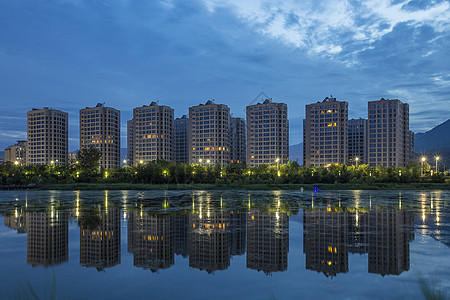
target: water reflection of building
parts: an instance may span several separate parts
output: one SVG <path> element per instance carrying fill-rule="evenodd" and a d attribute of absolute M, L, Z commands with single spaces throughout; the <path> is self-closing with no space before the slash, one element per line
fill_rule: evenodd
<path fill-rule="evenodd" d="M 34 265 L 43 265 L 45 266 L 52 265 L 64 262 L 68 260 L 68 214 L 53 210 L 50 212 L 26 212 L 26 219 L 27 245 L 27 263 Z"/>
<path fill-rule="evenodd" d="M 128 225 L 128 251 L 134 254 L 134 265 L 137 267 L 148 268 L 154 271 L 168 268 L 174 264 L 174 254 L 172 242 L 172 217 L 168 215 L 154 215 L 141 211 L 134 211 L 129 214 Z"/>
<path fill-rule="evenodd" d="M 206 212 L 191 213 L 189 216 L 189 266 L 195 268 L 209 272 L 217 270 L 225 270 L 230 266 L 231 248 L 230 219 L 230 213 L 216 212 L 209 210 Z"/>
<path fill-rule="evenodd" d="M 348 214 L 348 251 L 351 253 L 355 253 L 364 254 L 368 253 L 368 222 L 369 218 L 367 213 L 361 213 L 357 211 L 356 212 Z"/>
<path fill-rule="evenodd" d="M 231 255 L 241 255 L 245 254 L 246 250 L 246 219 L 247 217 L 245 212 L 241 212 L 237 211 L 238 212 L 231 211 L 230 225 L 231 237 Z"/>
<path fill-rule="evenodd" d="M 80 227 L 80 264 L 87 267 L 94 267 L 99 270 L 119 264 L 121 260 L 120 219 L 120 211 L 114 208 L 101 211 L 97 216 L 98 224 L 95 228 L 89 228 L 82 225 Z"/>
<path fill-rule="evenodd" d="M 173 231 L 173 242 L 174 254 L 181 255 L 186 258 L 189 254 L 188 242 L 189 238 L 189 214 L 182 214 L 180 215 L 176 215 L 172 217 L 173 225 L 172 229 Z"/>
<path fill-rule="evenodd" d="M 16 210 L 13 214 L 9 214 L 4 216 L 4 223 L 7 227 L 18 231 L 18 233 L 26 233 L 26 218 L 25 214 L 21 209 L 20 211 Z"/>
<path fill-rule="evenodd" d="M 247 268 L 254 269 L 259 271 L 261 270 L 267 273 L 278 271 L 283 271 L 287 270 L 289 243 L 289 216 L 285 213 L 273 212 L 263 213 L 252 209 L 247 215 Z"/>
<path fill-rule="evenodd" d="M 348 234 L 347 213 L 318 210 L 304 212 L 304 252 L 306 255 L 306 269 L 314 270 L 318 272 L 322 272 L 327 276 L 334 276 L 339 273 L 344 273 L 348 272 Z"/>
<path fill-rule="evenodd" d="M 374 211 L 369 213 L 369 254 L 368 265 L 369 273 L 377 273 L 383 275 L 399 275 L 404 271 L 408 271 L 410 265 L 409 242 L 414 239 L 414 223 L 413 216 L 404 211 L 394 210 L 386 211 Z"/>

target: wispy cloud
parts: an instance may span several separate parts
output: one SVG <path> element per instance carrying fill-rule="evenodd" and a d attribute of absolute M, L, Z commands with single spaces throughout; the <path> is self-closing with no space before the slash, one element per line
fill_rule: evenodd
<path fill-rule="evenodd" d="M 406 23 L 410 26 L 430 25 L 436 32 L 448 31 L 450 25 L 450 4 L 446 1 L 437 3 L 434 1 L 423 7 L 416 7 L 411 0 L 397 1 L 381 0 L 351 1 L 347 0 L 341 1 L 300 1 L 238 0 L 201 0 L 211 13 L 221 9 L 229 9 L 242 21 L 261 34 L 269 36 L 287 45 L 303 49 L 312 54 L 320 54 L 333 56 L 342 52 L 358 51 L 372 47 L 370 45 L 392 31 L 395 26 L 401 23 Z"/>

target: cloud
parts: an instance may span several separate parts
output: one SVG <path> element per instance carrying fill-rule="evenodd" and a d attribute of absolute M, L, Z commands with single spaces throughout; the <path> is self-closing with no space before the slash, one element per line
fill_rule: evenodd
<path fill-rule="evenodd" d="M 302 49 L 312 54 L 320 54 L 330 56 L 334 56 L 342 52 L 360 51 L 371 47 L 371 43 L 379 40 L 392 31 L 398 24 L 405 23 L 413 27 L 429 25 L 437 32 L 448 31 L 450 22 L 450 4 L 446 1 L 437 3 L 433 2 L 428 5 L 419 5 L 413 1 L 407 0 L 394 2 L 387 0 L 368 0 L 363 2 L 346 0 L 342 1 L 300 1 L 288 0 L 284 1 L 254 0 L 243 1 L 239 0 L 201 0 L 211 13 L 224 9 L 230 10 L 242 21 L 261 34 L 268 36 L 289 46 Z"/>

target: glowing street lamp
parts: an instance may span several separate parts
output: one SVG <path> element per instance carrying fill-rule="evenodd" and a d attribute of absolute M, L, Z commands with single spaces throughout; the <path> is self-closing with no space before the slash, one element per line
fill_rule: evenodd
<path fill-rule="evenodd" d="M 143 164 L 143 160 L 140 160 L 139 163 L 142 164 Z"/>
<path fill-rule="evenodd" d="M 17 161 L 15 161 L 14 164 L 17 165 L 20 163 Z"/>
<path fill-rule="evenodd" d="M 278 174 L 280 173 L 279 168 L 279 166 L 280 158 L 278 158 L 276 159 L 277 165 L 277 172 Z M 281 175 L 278 175 L 278 177 L 279 176 Z"/>
<path fill-rule="evenodd" d="M 210 164 L 211 161 L 209 159 L 206 161 L 208 165 L 209 164 Z"/>
<path fill-rule="evenodd" d="M 125 158 L 123 161 L 123 164 L 126 164 L 127 162 L 127 160 Z"/>
<path fill-rule="evenodd" d="M 438 162 L 440 158 L 441 157 L 437 156 L 435 157 L 436 165 L 436 173 L 438 173 Z"/>
<path fill-rule="evenodd" d="M 424 174 L 424 162 L 426 161 L 426 157 L 421 157 L 421 164 L 422 170 L 421 175 L 423 178 Z"/>
<path fill-rule="evenodd" d="M 358 167 L 358 165 L 359 157 L 356 157 L 355 159 L 356 163 L 356 167 Z"/>

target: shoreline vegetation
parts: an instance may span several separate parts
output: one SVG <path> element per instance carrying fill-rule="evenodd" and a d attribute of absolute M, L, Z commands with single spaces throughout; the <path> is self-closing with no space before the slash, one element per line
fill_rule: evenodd
<path fill-rule="evenodd" d="M 351 183 L 343 184 L 338 183 L 334 184 L 255 184 L 245 185 L 205 184 L 145 184 L 123 183 L 70 183 L 68 184 L 49 184 L 43 185 L 37 188 L 39 190 L 175 190 L 264 190 L 278 190 L 303 191 L 312 191 L 316 188 L 320 190 L 450 190 L 450 183 L 385 183 L 355 184 Z"/>
<path fill-rule="evenodd" d="M 128 165 L 120 168 L 110 169 L 103 169 L 100 165 L 101 152 L 93 147 L 79 150 L 76 162 L 72 161 L 67 164 L 59 165 L 54 162 L 46 165 L 32 165 L 22 166 L 18 164 L 6 163 L 0 164 L 0 189 L 4 190 L 13 189 L 19 189 L 100 190 L 108 189 L 121 190 L 240 190 L 299 190 L 303 189 L 312 190 L 316 187 L 323 190 L 361 189 L 368 190 L 397 189 L 450 189 L 450 178 L 448 172 L 436 172 L 435 168 L 425 162 L 411 162 L 405 167 L 371 167 L 367 165 L 330 165 L 318 168 L 301 166 L 295 162 L 268 164 L 250 168 L 243 164 L 233 164 L 224 167 L 210 164 L 205 165 L 181 163 L 172 161 L 156 160 L 145 163 L 141 161 L 136 165 Z"/>

